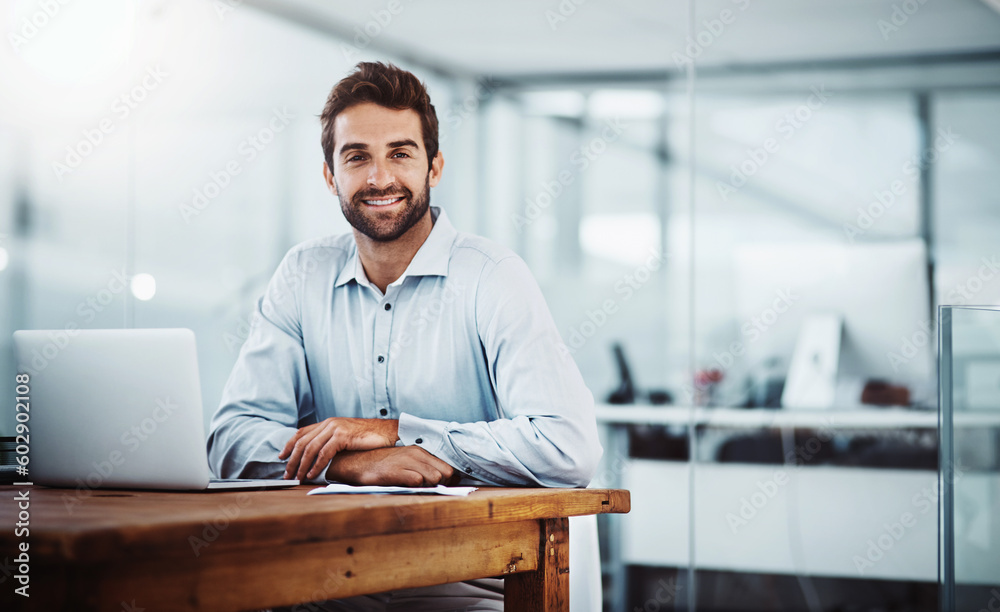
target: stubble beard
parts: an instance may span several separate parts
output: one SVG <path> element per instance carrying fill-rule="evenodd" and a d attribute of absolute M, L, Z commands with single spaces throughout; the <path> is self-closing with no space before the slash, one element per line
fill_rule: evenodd
<path fill-rule="evenodd" d="M 349 201 L 341 199 L 342 212 L 351 226 L 364 235 L 377 242 L 391 242 L 401 237 L 422 219 L 429 209 L 430 185 L 429 187 L 429 173 L 422 191 L 414 198 L 412 191 L 405 187 L 392 185 L 382 190 L 367 189 L 356 192 Z M 364 200 L 380 199 L 393 194 L 402 194 L 404 201 L 404 209 L 393 211 L 381 211 L 364 203 Z M 338 184 L 338 192 L 342 193 Z"/>

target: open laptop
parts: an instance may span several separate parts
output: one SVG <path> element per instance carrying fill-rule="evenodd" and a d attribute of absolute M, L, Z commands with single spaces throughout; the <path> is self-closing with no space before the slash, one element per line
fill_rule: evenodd
<path fill-rule="evenodd" d="M 207 458 L 200 385 L 194 333 L 188 329 L 119 329 L 115 330 L 48 330 L 14 331 L 13 338 L 18 372 L 28 374 L 30 448 L 28 481 L 49 486 L 96 488 L 128 488 L 170 490 L 195 490 L 281 488 L 299 484 L 298 480 L 212 479 Z"/>

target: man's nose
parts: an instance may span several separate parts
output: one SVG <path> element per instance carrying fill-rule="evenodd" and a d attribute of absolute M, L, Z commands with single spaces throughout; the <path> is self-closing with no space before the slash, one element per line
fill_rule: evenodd
<path fill-rule="evenodd" d="M 383 189 L 394 182 L 394 177 L 386 159 L 379 161 L 375 161 L 371 166 L 367 182 L 371 186 L 377 189 Z"/>

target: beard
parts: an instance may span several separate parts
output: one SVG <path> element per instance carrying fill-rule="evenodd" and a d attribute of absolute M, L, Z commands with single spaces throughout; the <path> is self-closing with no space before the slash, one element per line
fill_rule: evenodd
<path fill-rule="evenodd" d="M 369 189 L 356 192 L 349 200 L 341 199 L 342 212 L 352 227 L 371 239 L 380 242 L 390 242 L 399 238 L 415 225 L 428 212 L 430 191 L 428 174 L 422 191 L 415 197 L 407 187 L 391 185 L 381 190 Z M 402 208 L 392 211 L 383 211 L 365 204 L 364 200 L 382 199 L 387 196 L 402 194 L 404 200 Z M 338 184 L 338 192 L 342 193 Z"/>

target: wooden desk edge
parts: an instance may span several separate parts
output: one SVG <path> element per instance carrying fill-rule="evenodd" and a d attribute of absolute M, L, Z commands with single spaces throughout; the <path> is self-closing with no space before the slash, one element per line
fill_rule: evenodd
<path fill-rule="evenodd" d="M 374 503 L 364 522 L 357 519 L 343 520 L 346 510 L 320 506 L 322 499 L 315 499 L 316 508 L 286 516 L 254 515 L 227 519 L 225 530 L 211 546 L 215 549 L 237 549 L 269 543 L 320 542 L 380 533 L 404 533 L 428 529 L 560 518 L 611 513 L 628 513 L 631 508 L 629 491 L 614 489 L 585 489 L 497 488 L 481 488 L 463 500 L 472 504 L 453 503 L 443 513 L 440 504 L 456 498 L 385 496 L 367 499 Z M 32 515 L 32 549 L 39 560 L 62 564 L 146 556 L 153 548 L 166 555 L 187 556 L 193 552 L 192 538 L 202 537 L 206 521 L 220 516 L 217 508 L 212 515 L 192 514 L 174 522 L 137 523 L 131 515 L 131 523 L 117 524 L 104 521 L 90 527 L 76 517 L 67 522 L 65 516 L 58 526 L 44 525 L 44 516 Z M 237 494 L 231 493 L 196 493 L 198 502 L 232 500 Z M 264 495 L 282 494 L 284 503 L 290 494 L 305 493 L 315 488 L 312 484 L 279 491 L 259 491 Z M 279 521 L 292 519 L 300 526 L 300 532 L 290 539 Z M 0 536 L 0 550 L 17 544 L 13 533 L 2 532 Z M 558 498 L 569 491 L 579 491 L 575 499 L 560 504 Z M 165 492 L 133 492 L 130 496 L 156 498 Z M 517 493 L 529 493 L 528 500 Z M 47 497 L 59 499 L 55 492 Z M 292 498 L 300 501 L 304 495 Z M 512 496 L 517 504 L 509 503 Z"/>

